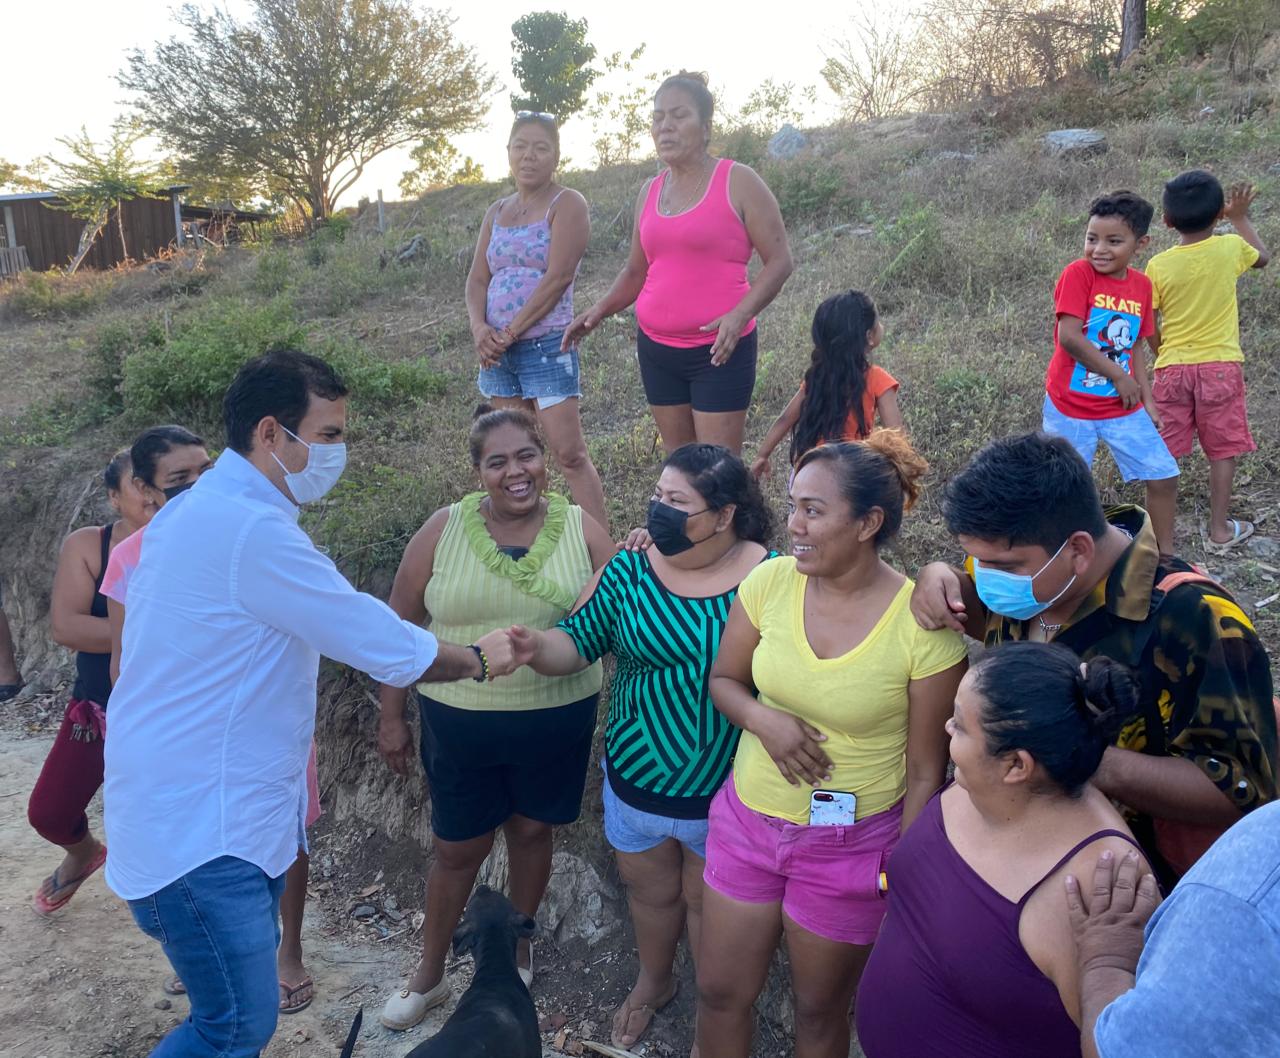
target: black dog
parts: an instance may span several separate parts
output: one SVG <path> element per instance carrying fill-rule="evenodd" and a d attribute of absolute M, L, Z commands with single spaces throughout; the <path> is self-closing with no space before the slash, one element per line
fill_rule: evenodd
<path fill-rule="evenodd" d="M 473 981 L 438 1034 L 415 1047 L 406 1058 L 541 1058 L 542 1052 L 537 1016 L 533 1002 L 516 969 L 517 939 L 532 937 L 537 928 L 534 920 L 516 910 L 506 896 L 482 885 L 475 891 L 453 936 L 453 951 L 456 956 L 471 951 L 475 964 Z"/>

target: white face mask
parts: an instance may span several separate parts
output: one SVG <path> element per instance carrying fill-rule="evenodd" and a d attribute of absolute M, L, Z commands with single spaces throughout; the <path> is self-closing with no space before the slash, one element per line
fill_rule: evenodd
<path fill-rule="evenodd" d="M 309 453 L 306 466 L 299 472 L 290 472 L 273 451 L 272 455 L 285 474 L 285 485 L 296 504 L 301 505 L 320 499 L 332 489 L 339 479 L 345 467 L 347 455 L 346 443 L 307 443 L 286 427 L 280 426 L 292 437 L 307 448 Z"/>

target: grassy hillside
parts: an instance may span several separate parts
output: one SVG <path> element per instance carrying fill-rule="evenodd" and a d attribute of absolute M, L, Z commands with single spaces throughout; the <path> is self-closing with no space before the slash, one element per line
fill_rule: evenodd
<path fill-rule="evenodd" d="M 5 525 L 29 524 L 34 532 L 0 543 L 0 572 L 26 590 L 24 645 L 32 649 L 57 540 L 69 525 L 95 516 L 90 474 L 141 427 L 157 421 L 181 420 L 218 441 L 217 400 L 238 364 L 273 341 L 292 340 L 337 360 L 355 383 L 350 469 L 330 501 L 308 514 L 312 530 L 359 583 L 382 589 L 408 537 L 431 511 L 471 486 L 463 439 L 478 391 L 461 289 L 481 214 L 500 184 L 446 190 L 389 208 L 390 231 L 379 236 L 370 213 L 337 223 L 302 243 L 250 247 L 170 261 L 166 267 L 72 278 L 31 276 L 0 297 L 0 450 L 5 478 L 0 511 Z M 1264 237 L 1280 244 L 1280 124 L 1258 88 L 1241 116 L 1240 88 L 1205 66 L 1109 86 L 1073 85 L 966 115 L 913 118 L 813 132 L 809 150 L 790 162 L 768 161 L 758 138 L 738 133 L 724 149 L 760 168 L 783 206 L 798 267 L 779 299 L 761 318 L 760 373 L 747 435 L 757 440 L 798 384 L 809 354 L 806 332 L 819 300 L 847 286 L 871 291 L 886 321 L 880 361 L 902 381 L 901 400 L 913 439 L 932 464 L 935 487 L 988 438 L 1038 425 L 1044 367 L 1051 349 L 1053 282 L 1081 245 L 1084 207 L 1097 192 L 1128 186 L 1156 200 L 1163 180 L 1189 166 L 1212 166 L 1226 182 L 1245 178 L 1258 184 L 1257 224 Z M 634 318 L 627 314 L 608 322 L 583 348 L 584 415 L 592 453 L 605 480 L 615 531 L 639 521 L 660 457 L 633 359 Z M 1279 311 L 1276 275 L 1261 272 L 1241 281 L 1240 301 L 1253 427 L 1261 450 L 1243 464 L 1237 509 L 1267 531 L 1280 517 Z M 636 191 L 650 164 L 563 175 L 590 201 L 594 232 L 576 292 L 580 308 L 604 291 L 626 252 Z M 907 524 L 897 560 L 909 571 L 931 557 L 956 555 L 938 520 L 936 487 Z M 1110 152 L 1084 162 L 1048 158 L 1038 142 L 1046 128 L 1095 122 L 1110 137 Z M 1184 476 L 1180 547 L 1198 558 L 1207 496 L 1203 459 L 1196 456 Z M 1273 573 L 1264 555 L 1214 564 L 1249 600 L 1273 593 Z M 422 233 L 430 250 L 424 263 L 383 265 L 387 251 Z M 1137 500 L 1103 456 L 1096 474 L 1112 499 Z M 1272 646 L 1280 646 L 1275 604 L 1258 615 Z M 1171 234 L 1159 227 L 1151 252 L 1171 244 Z M 782 510 L 782 481 L 773 481 L 772 496 Z"/>

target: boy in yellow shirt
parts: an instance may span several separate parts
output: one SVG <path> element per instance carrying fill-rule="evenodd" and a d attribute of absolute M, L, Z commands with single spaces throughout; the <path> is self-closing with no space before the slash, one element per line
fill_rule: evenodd
<path fill-rule="evenodd" d="M 1234 185 L 1226 196 L 1218 179 L 1205 170 L 1184 172 L 1166 184 L 1163 197 L 1164 223 L 1180 232 L 1179 244 L 1153 257 L 1145 271 L 1153 286 L 1153 304 L 1159 315 L 1158 331 L 1149 342 L 1156 356 L 1153 392 L 1162 423 L 1161 432 L 1172 455 L 1179 460 L 1191 452 L 1196 434 L 1210 466 L 1210 546 L 1222 550 L 1243 542 L 1255 531 L 1251 522 L 1229 518 L 1232 484 L 1237 458 L 1256 449 L 1247 421 L 1236 289 L 1237 278 L 1249 269 L 1266 267 L 1270 255 L 1247 215 L 1256 192 L 1250 184 Z M 1239 234 L 1215 235 L 1214 228 L 1220 219 L 1229 220 Z"/>

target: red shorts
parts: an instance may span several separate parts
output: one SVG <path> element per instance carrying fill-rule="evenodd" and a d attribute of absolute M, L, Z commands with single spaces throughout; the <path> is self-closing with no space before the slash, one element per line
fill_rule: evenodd
<path fill-rule="evenodd" d="M 1175 459 L 1188 455 L 1193 448 L 1193 435 L 1197 435 L 1206 457 L 1211 460 L 1227 459 L 1257 450 L 1248 425 L 1242 364 L 1237 362 L 1212 362 L 1200 364 L 1179 364 L 1157 369 L 1154 376 L 1153 392 L 1163 424 L 1162 436 Z"/>
<path fill-rule="evenodd" d="M 704 883 L 729 898 L 747 903 L 779 903 L 787 916 L 810 933 L 843 944 L 868 945 L 874 942 L 887 909 L 879 887 L 879 874 L 900 833 L 902 802 L 887 811 L 865 818 L 852 825 L 801 825 L 752 811 L 738 798 L 731 774 L 716 795 L 710 807 Z"/>
<path fill-rule="evenodd" d="M 306 778 L 308 801 L 305 819 L 305 824 L 308 828 L 321 817 L 322 811 L 320 804 L 320 795 L 318 783 L 316 747 L 313 739 L 310 749 L 306 770 Z"/>

